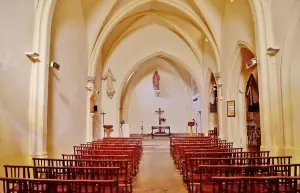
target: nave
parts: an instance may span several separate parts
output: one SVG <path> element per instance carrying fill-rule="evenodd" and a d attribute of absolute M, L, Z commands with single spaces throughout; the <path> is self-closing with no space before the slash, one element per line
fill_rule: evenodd
<path fill-rule="evenodd" d="M 233 143 L 217 138 L 214 131 L 210 131 L 209 136 L 177 137 L 171 137 L 167 139 L 117 138 L 108 138 L 74 146 L 74 154 L 62 154 L 61 158 L 54 159 L 46 158 L 33 158 L 33 166 L 17 165 L 4 165 L 5 171 L 5 177 L 0 178 L 3 183 L 3 193 L 18 192 L 24 193 L 35 192 L 43 193 L 54 192 L 110 193 L 145 192 L 158 193 L 162 192 L 183 193 L 188 192 L 192 193 L 201 192 L 276 192 L 300 192 L 300 164 L 291 164 L 292 156 L 270 156 L 270 151 L 247 151 L 240 148 L 234 148 Z"/>
<path fill-rule="evenodd" d="M 173 193 L 186 193 L 187 191 L 181 179 L 181 177 L 172 163 L 172 159 L 170 155 L 170 140 L 167 138 L 158 138 L 150 139 L 145 138 L 143 141 L 143 147 L 144 152 L 140 167 L 140 171 L 134 183 L 134 192 L 137 193 L 166 193 L 164 192 Z"/>

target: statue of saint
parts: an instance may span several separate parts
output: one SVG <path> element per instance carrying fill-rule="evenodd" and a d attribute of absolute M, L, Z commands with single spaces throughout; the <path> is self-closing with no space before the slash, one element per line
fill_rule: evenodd
<path fill-rule="evenodd" d="M 93 93 L 90 98 L 90 113 L 95 113 L 95 111 L 94 107 L 96 103 L 95 100 L 95 94 Z"/>
<path fill-rule="evenodd" d="M 112 73 L 110 69 L 108 69 L 108 71 L 102 78 L 102 80 L 107 80 L 107 88 L 106 93 L 109 98 L 112 99 L 113 96 L 115 92 L 113 85 L 113 82 L 117 81 L 116 80 Z"/>
<path fill-rule="evenodd" d="M 156 70 L 153 75 L 153 86 L 154 90 L 159 90 L 159 87 L 160 77 L 157 70 Z"/>

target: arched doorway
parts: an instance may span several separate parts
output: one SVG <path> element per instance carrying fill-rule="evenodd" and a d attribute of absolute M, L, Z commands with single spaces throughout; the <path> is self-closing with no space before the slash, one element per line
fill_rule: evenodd
<path fill-rule="evenodd" d="M 244 114 L 246 122 L 247 138 L 247 146 L 251 152 L 251 150 L 259 150 L 261 145 L 260 117 L 259 108 L 259 97 L 258 80 L 257 61 L 255 56 L 252 51 L 247 48 L 242 47 L 240 51 L 241 56 L 242 60 L 241 75 L 241 84 L 240 89 L 244 90 L 244 99 L 245 103 L 244 110 L 245 114 Z"/>
<path fill-rule="evenodd" d="M 214 131 L 214 135 L 217 135 L 217 137 L 219 133 L 218 130 L 218 103 L 217 99 L 218 95 L 218 91 L 215 77 L 214 77 L 213 73 L 211 73 L 211 77 L 209 87 L 209 129 Z"/>
<path fill-rule="evenodd" d="M 245 97 L 246 101 L 246 107 L 247 109 L 246 113 L 247 127 L 248 147 L 251 150 L 259 150 L 261 145 L 261 138 L 260 123 L 259 102 L 259 94 L 257 81 L 255 79 L 253 74 L 251 74 L 247 82 Z"/>

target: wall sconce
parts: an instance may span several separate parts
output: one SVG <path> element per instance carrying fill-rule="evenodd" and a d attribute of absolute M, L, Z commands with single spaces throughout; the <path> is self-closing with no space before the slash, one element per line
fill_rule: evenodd
<path fill-rule="evenodd" d="M 92 86 L 88 85 L 86 86 L 87 90 L 92 91 Z"/>
<path fill-rule="evenodd" d="M 91 76 L 88 76 L 87 81 L 91 83 L 95 83 L 96 78 Z"/>
<path fill-rule="evenodd" d="M 273 56 L 277 54 L 277 53 L 280 49 L 277 47 L 269 47 L 267 50 L 267 54 L 271 56 Z"/>
<path fill-rule="evenodd" d="M 49 67 L 54 68 L 59 71 L 60 67 L 61 66 L 57 63 L 53 61 L 52 61 L 49 66 Z"/>
<path fill-rule="evenodd" d="M 250 59 L 245 65 L 247 70 L 248 69 L 252 67 L 257 64 L 257 59 L 255 58 Z"/>
<path fill-rule="evenodd" d="M 35 52 L 24 52 L 25 55 L 33 62 L 40 62 L 39 57 L 38 59 L 39 55 L 39 54 Z"/>
<path fill-rule="evenodd" d="M 222 87 L 223 83 L 219 82 L 221 83 L 214 84 L 213 86 L 219 88 L 217 87 Z M 214 88 L 213 87 L 213 89 L 214 89 Z"/>

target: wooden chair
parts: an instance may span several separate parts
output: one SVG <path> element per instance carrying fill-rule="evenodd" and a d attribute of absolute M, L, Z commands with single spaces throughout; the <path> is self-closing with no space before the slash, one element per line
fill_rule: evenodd
<path fill-rule="evenodd" d="M 269 176 L 267 177 L 212 177 L 213 183 L 213 192 L 216 193 L 230 192 L 235 193 L 235 192 L 256 193 L 264 192 L 271 193 L 293 193 L 300 192 L 300 177 L 289 177 Z"/>
<path fill-rule="evenodd" d="M 0 178 L 3 183 L 3 192 L 6 193 L 71 193 L 69 192 L 76 193 L 119 193 L 118 186 L 118 182 L 114 180 L 68 180 L 46 179 L 35 179 L 13 178 Z"/>

